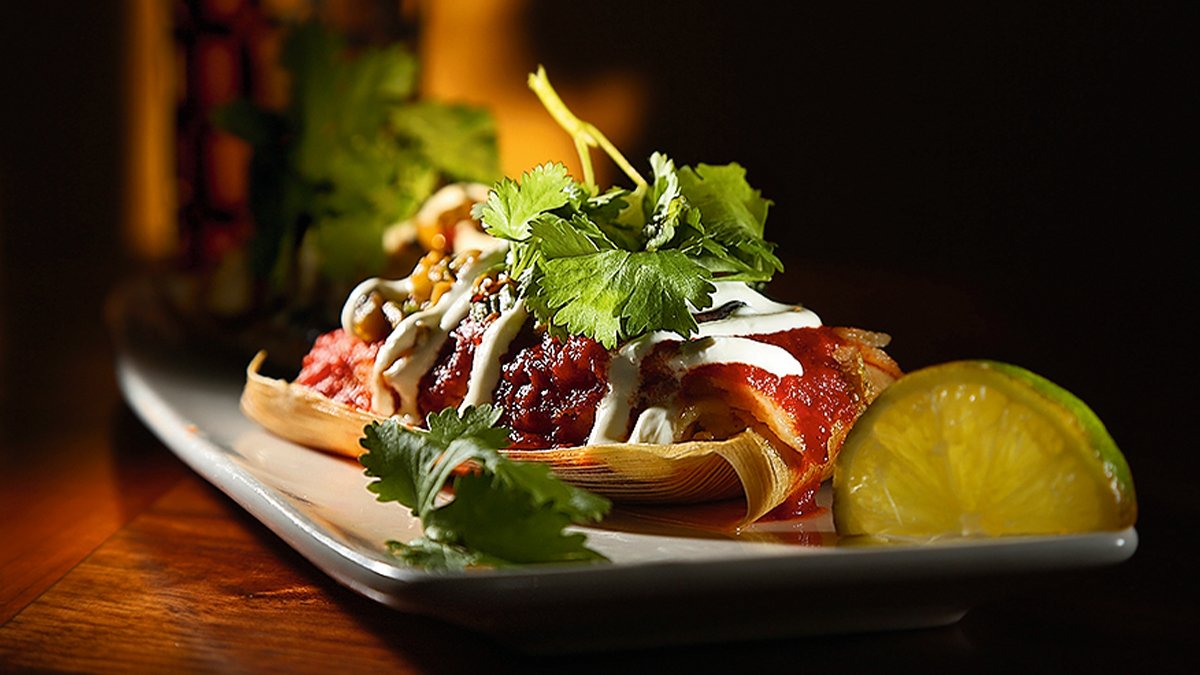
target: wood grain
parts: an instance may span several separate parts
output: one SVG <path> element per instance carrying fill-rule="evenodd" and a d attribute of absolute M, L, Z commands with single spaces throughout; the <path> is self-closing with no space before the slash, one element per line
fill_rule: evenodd
<path fill-rule="evenodd" d="M 198 477 L 188 476 L 144 513 L 138 516 L 49 591 L 0 629 L 0 664 L 21 668 L 101 672 L 231 671 L 354 672 L 378 669 L 402 673 L 447 672 L 458 662 L 480 664 L 505 660 L 502 650 L 464 631 L 418 617 L 402 614 L 357 596 L 333 583 Z"/>
<path fill-rule="evenodd" d="M 1195 672 L 1178 668 L 1169 647 L 1181 645 L 1189 624 L 1158 621 L 1161 595 L 1149 594 L 1142 612 L 1127 613 L 1132 604 L 1122 593 L 1112 594 L 1114 571 L 1080 575 L 1057 589 L 1031 588 L 1003 603 L 975 610 L 957 625 L 940 629 L 554 656 L 520 654 L 475 634 L 422 617 L 400 613 L 355 595 L 328 579 L 204 480 L 188 473 L 164 496 L 134 518 L 55 585 L 0 629 L 0 672 L 33 671 L 108 673 L 151 672 L 239 672 L 542 673 L 783 672 L 840 670 L 950 672 L 1046 671 L 1137 672 L 1142 665 L 1156 672 Z M 1098 649 L 1098 637 L 1123 645 L 1119 650 Z M 1180 616 L 1188 611 L 1179 599 Z"/>
<path fill-rule="evenodd" d="M 92 432 L 72 435 L 46 434 L 34 439 L 5 445 L 11 460 L 3 469 L 4 484 L 0 496 L 0 558 L 0 626 L 59 579 L 134 516 L 148 506 L 187 473 L 187 469 L 136 420 L 128 409 L 121 407 L 112 418 L 113 432 L 121 434 L 121 443 L 114 444 L 108 432 Z"/>

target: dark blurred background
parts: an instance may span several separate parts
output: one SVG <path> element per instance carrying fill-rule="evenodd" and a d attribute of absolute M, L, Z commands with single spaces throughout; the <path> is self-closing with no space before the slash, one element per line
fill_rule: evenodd
<path fill-rule="evenodd" d="M 778 242 L 789 271 L 770 286 L 776 296 L 810 305 L 829 323 L 856 325 L 893 334 L 892 352 L 906 369 L 958 358 L 997 358 L 1026 366 L 1073 390 L 1096 409 L 1130 459 L 1142 504 L 1144 537 L 1161 522 L 1198 515 L 1188 487 L 1197 467 L 1194 438 L 1183 432 L 1194 408 L 1191 314 L 1197 306 L 1189 229 L 1195 224 L 1196 147 L 1192 136 L 1197 72 L 1190 66 L 1195 32 L 1180 3 L 882 3 L 878 6 L 777 2 L 643 2 L 611 0 L 601 3 L 533 2 L 510 5 L 524 29 L 526 69 L 545 62 L 558 83 L 586 82 L 612 72 L 636 74 L 644 92 L 643 117 L 624 148 L 631 159 L 662 149 L 680 163 L 737 161 L 774 205 L 767 235 Z M 114 389 L 81 392 L 70 385 L 79 374 L 112 367 L 92 357 L 106 339 L 100 308 L 111 285 L 135 272 L 135 258 L 122 238 L 123 150 L 129 146 L 123 59 L 126 23 L 113 3 L 8 3 L 0 12 L 0 365 L 3 433 L 59 419 L 84 397 L 104 396 L 119 404 Z M 49 341 L 61 357 L 50 364 L 22 358 Z"/>

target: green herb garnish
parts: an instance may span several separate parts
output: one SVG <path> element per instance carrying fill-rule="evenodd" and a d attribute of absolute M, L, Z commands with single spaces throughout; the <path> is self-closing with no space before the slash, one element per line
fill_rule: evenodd
<path fill-rule="evenodd" d="M 500 176 L 495 129 L 491 115 L 484 109 L 420 99 L 416 87 L 419 62 L 401 43 L 351 51 L 342 37 L 314 21 L 292 27 L 282 49 L 281 64 L 289 74 L 291 87 L 287 110 L 272 111 L 240 99 L 216 111 L 214 123 L 251 143 L 253 152 L 250 170 L 249 205 L 256 229 L 249 250 L 251 272 L 290 303 L 296 303 L 301 290 L 299 260 L 314 260 L 319 278 L 339 288 L 384 271 L 383 230 L 411 216 L 439 185 L 455 180 L 492 183 Z"/>
<path fill-rule="evenodd" d="M 512 461 L 497 451 L 509 445 L 509 430 L 497 424 L 502 409 L 487 404 L 458 411 L 452 408 L 427 416 L 427 430 L 413 430 L 393 420 L 367 425 L 361 445 L 369 451 L 359 458 L 368 475 L 378 479 L 368 486 L 380 501 L 396 501 L 406 506 L 422 521 L 424 536 L 408 543 L 388 542 L 394 554 L 411 564 L 432 569 L 460 569 L 472 566 L 501 566 L 517 564 L 607 560 L 603 556 L 585 546 L 585 534 L 564 532 L 566 526 L 599 521 L 610 510 L 609 500 L 559 481 L 544 464 Z M 440 496 L 448 481 L 452 486 L 453 498 L 445 504 Z"/>
<path fill-rule="evenodd" d="M 491 235 L 511 241 L 508 262 L 511 275 L 519 280 L 527 303 L 538 319 L 552 330 L 589 336 L 609 348 L 650 331 L 665 330 L 688 336 L 698 329 L 692 313 L 710 307 L 714 280 L 765 283 L 783 266 L 762 235 L 770 202 L 747 183 L 744 169 L 736 164 L 677 168 L 665 154 L 655 153 L 650 158 L 653 180 L 646 180 L 594 126 L 575 117 L 555 93 L 542 68 L 528 78 L 530 86 L 557 121 L 574 138 L 584 172 L 584 182 L 574 181 L 562 164 L 537 165 L 517 181 L 506 178 L 497 183 L 487 202 L 476 206 L 474 213 Z M 637 186 L 631 190 L 615 187 L 601 193 L 594 182 L 589 150 L 601 147 Z"/>

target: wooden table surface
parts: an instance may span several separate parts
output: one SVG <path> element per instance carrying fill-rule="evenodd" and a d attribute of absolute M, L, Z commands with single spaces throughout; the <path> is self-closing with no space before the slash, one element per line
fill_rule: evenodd
<path fill-rule="evenodd" d="M 1011 589 L 1011 593 L 970 611 L 956 626 L 927 630 L 546 657 L 523 654 L 453 626 L 388 609 L 339 586 L 184 465 L 143 426 L 116 391 L 110 350 L 102 333 L 71 332 L 50 341 L 17 327 L 7 333 L 4 425 L 0 503 L 0 670 L 256 672 L 271 671 L 382 670 L 406 673 L 505 671 L 655 672 L 669 668 L 740 672 L 750 667 L 790 672 L 802 668 L 1012 669 L 1070 671 L 1152 665 L 1168 670 L 1178 666 L 1198 622 L 1192 564 L 1181 545 L 1197 518 L 1188 480 L 1146 452 L 1132 457 L 1141 505 L 1141 546 L 1132 559 L 1116 567 L 1083 571 Z M 842 289 L 838 299 L 848 313 L 877 309 L 890 300 Z M 959 292 L 910 283 L 942 310 L 967 300 Z M 72 383 L 58 392 L 42 383 L 40 396 L 29 397 L 23 380 L 38 376 Z M 5 316 L 19 316 L 30 308 L 10 294 Z M 959 339 L 970 341 L 969 327 Z"/>

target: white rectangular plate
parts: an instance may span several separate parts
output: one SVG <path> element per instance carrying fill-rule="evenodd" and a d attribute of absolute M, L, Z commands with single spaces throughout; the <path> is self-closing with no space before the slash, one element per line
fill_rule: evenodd
<path fill-rule="evenodd" d="M 674 532 L 627 531 L 586 528 L 590 546 L 611 558 L 611 564 L 533 567 L 437 574 L 407 567 L 388 554 L 386 541 L 418 537 L 421 527 L 402 505 L 376 502 L 361 467 L 352 461 L 297 446 L 267 434 L 241 414 L 238 403 L 245 372 L 234 364 L 218 368 L 183 353 L 131 326 L 129 304 L 117 296 L 111 308 L 118 345 L 117 372 L 121 389 L 132 408 L 172 451 L 332 578 L 365 596 L 401 610 L 431 616 L 488 634 L 526 651 L 557 651 L 751 639 L 945 625 L 956 621 L 971 607 L 1021 580 L 1056 571 L 1115 564 L 1130 557 L 1138 545 L 1136 530 L 1050 537 L 1023 537 L 908 545 L 838 546 L 827 515 L 776 531 L 737 538 Z M 823 543 L 806 545 L 771 542 L 771 535 Z"/>

